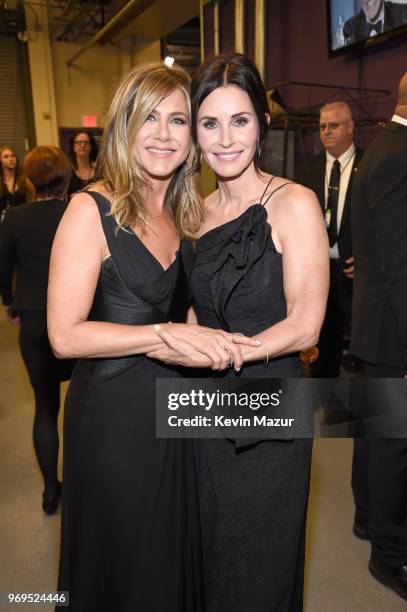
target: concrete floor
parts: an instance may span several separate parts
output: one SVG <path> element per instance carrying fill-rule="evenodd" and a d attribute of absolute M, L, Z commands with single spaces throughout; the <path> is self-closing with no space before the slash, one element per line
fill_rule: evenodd
<path fill-rule="evenodd" d="M 33 411 L 33 401 L 28 379 L 20 358 L 17 342 L 18 330 L 8 324 L 1 309 L 0 320 L 0 592 L 48 592 L 56 589 L 60 514 L 52 517 L 45 516 L 41 509 L 42 483 L 33 453 L 31 434 Z M 367 570 L 370 548 L 369 543 L 360 541 L 352 535 L 353 505 L 350 483 L 352 440 L 338 438 L 315 440 L 307 540 L 307 553 L 305 599 L 305 612 L 401 612 L 407 609 L 406 603 L 376 582 Z M 0 604 L 0 610 L 53 610 L 53 605 L 15 605 L 11 607 Z"/>

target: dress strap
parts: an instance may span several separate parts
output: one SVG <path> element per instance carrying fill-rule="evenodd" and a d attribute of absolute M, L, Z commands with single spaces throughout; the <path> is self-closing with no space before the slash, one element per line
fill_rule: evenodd
<path fill-rule="evenodd" d="M 287 185 L 292 184 L 294 184 L 293 181 L 288 181 L 284 183 L 271 192 L 264 202 L 262 202 L 265 192 L 264 193 L 260 202 L 260 204 L 264 207 L 273 195 L 278 191 Z M 269 183 L 270 184 L 271 180 Z"/>
<path fill-rule="evenodd" d="M 110 213 L 110 203 L 108 199 L 104 196 L 98 192 L 94 191 L 86 190 L 82 190 L 81 193 L 85 193 L 91 196 L 95 201 L 97 205 L 101 217 L 105 217 L 104 216 Z"/>
<path fill-rule="evenodd" d="M 262 202 L 265 195 L 272 181 L 274 180 L 275 176 L 274 177 L 273 175 L 267 184 L 260 199 L 260 202 L 259 202 L 262 206 Z"/>
<path fill-rule="evenodd" d="M 110 213 L 111 209 L 111 204 L 107 198 L 98 192 L 85 190 L 84 192 L 91 196 L 95 200 L 100 214 L 102 226 L 110 253 L 115 261 L 120 255 L 118 251 L 123 240 L 118 240 L 117 224 L 114 218 Z M 123 236 L 121 232 L 119 236 Z"/>

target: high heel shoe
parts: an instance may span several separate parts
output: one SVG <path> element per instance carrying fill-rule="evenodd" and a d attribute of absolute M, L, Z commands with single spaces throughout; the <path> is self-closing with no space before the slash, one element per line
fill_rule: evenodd
<path fill-rule="evenodd" d="M 59 506 L 61 498 L 62 492 L 62 483 L 58 482 L 58 494 L 53 497 L 49 498 L 45 496 L 45 491 L 43 492 L 42 501 L 42 508 L 45 514 L 50 515 L 55 514 Z"/>

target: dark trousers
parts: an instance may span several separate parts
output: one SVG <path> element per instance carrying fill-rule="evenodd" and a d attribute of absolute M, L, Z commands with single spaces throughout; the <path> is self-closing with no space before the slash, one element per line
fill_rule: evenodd
<path fill-rule="evenodd" d="M 60 405 L 60 381 L 69 379 L 74 364 L 74 360 L 59 360 L 55 358 L 48 340 L 46 318 L 46 311 L 20 311 L 21 324 L 19 339 L 21 352 L 35 396 L 35 412 L 33 430 L 33 441 L 38 462 L 44 481 L 44 489 L 47 497 L 52 497 L 58 493 L 58 479 L 57 474 L 59 441 L 57 423 Z"/>
<path fill-rule="evenodd" d="M 330 285 L 326 313 L 318 344 L 319 354 L 317 361 L 311 366 L 312 376 L 318 378 L 336 378 L 339 374 L 342 356 L 343 342 L 344 333 L 350 331 L 352 292 L 352 281 L 344 275 L 343 270 L 346 266 L 342 260 L 336 260 L 330 259 Z"/>
<path fill-rule="evenodd" d="M 352 486 L 356 508 L 356 517 L 367 522 L 372 545 L 372 556 L 381 562 L 396 566 L 407 564 L 407 439 L 388 438 L 384 439 L 363 439 L 355 438 L 352 471 Z M 379 364 L 373 365 L 365 364 L 367 377 L 372 378 L 399 378 L 404 376 L 404 370 Z"/>

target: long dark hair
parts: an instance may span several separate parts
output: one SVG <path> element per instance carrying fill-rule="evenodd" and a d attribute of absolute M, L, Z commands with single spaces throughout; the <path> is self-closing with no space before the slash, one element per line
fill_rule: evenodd
<path fill-rule="evenodd" d="M 73 165 L 76 170 L 77 166 L 77 162 L 76 155 L 74 149 L 74 142 L 79 134 L 86 134 L 90 141 L 91 146 L 91 150 L 89 156 L 89 162 L 95 162 L 98 156 L 99 150 L 97 143 L 93 134 L 85 129 L 78 129 L 74 133 L 69 140 L 69 156 Z"/>
<path fill-rule="evenodd" d="M 19 159 L 13 148 L 8 146 L 4 146 L 0 148 L 0 193 L 2 193 L 5 187 L 4 172 L 3 165 L 1 162 L 1 156 L 4 151 L 9 150 L 15 155 L 17 162 L 14 176 L 13 191 L 17 186 L 17 190 L 21 192 L 25 192 L 26 190 L 25 178 L 22 173 L 20 167 Z"/>
<path fill-rule="evenodd" d="M 267 96 L 261 77 L 255 65 L 249 58 L 237 53 L 227 53 L 210 58 L 197 69 L 192 80 L 191 89 L 192 134 L 195 145 L 197 146 L 197 119 L 198 111 L 205 98 L 217 88 L 232 85 L 237 86 L 248 94 L 259 124 L 259 133 L 258 144 L 254 159 L 254 166 L 259 172 L 260 153 L 268 128 L 266 116 L 269 112 Z"/>

